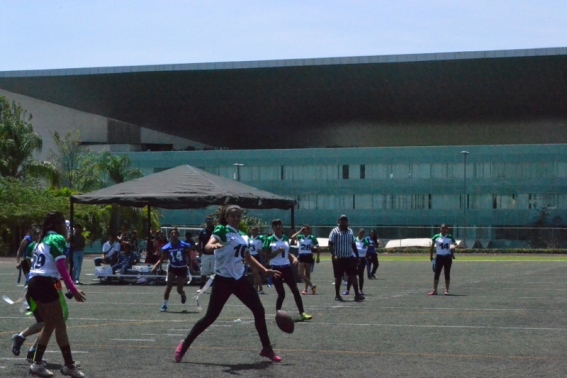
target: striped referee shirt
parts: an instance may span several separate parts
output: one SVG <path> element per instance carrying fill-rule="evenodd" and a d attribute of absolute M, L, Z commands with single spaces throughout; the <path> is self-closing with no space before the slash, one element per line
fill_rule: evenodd
<path fill-rule="evenodd" d="M 339 227 L 335 227 L 331 232 L 329 236 L 329 245 L 333 244 L 332 252 L 333 256 L 337 256 L 339 258 L 346 258 L 353 257 L 354 253 L 353 249 L 354 237 L 353 231 L 349 228 L 343 231 Z"/>

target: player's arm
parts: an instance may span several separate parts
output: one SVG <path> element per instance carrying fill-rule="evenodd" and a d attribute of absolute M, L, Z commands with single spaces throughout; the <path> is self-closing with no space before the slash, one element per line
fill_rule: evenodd
<path fill-rule="evenodd" d="M 20 265 L 20 261 L 27 246 L 27 241 L 24 237 L 21 242 L 18 249 L 16 257 L 17 268 L 19 268 Z"/>
<path fill-rule="evenodd" d="M 259 262 L 254 258 L 252 258 L 250 254 L 248 249 L 246 249 L 245 254 L 245 259 L 246 263 L 250 265 L 252 267 L 254 267 L 268 276 L 272 276 L 278 278 L 282 275 L 279 271 L 268 269 L 265 267 Z"/>
<path fill-rule="evenodd" d="M 208 254 L 212 254 L 217 249 L 223 248 L 223 245 L 220 240 L 219 240 L 214 236 L 216 235 L 211 235 L 210 239 L 204 247 L 203 252 L 207 252 Z"/>
<path fill-rule="evenodd" d="M 435 248 L 435 238 L 433 238 L 432 241 L 430 248 L 430 261 L 434 260 L 433 259 L 433 252 Z"/>
<path fill-rule="evenodd" d="M 352 249 L 353 250 L 356 257 L 356 258 L 360 258 L 359 257 L 358 249 L 354 240 L 354 237 L 351 245 Z"/>
<path fill-rule="evenodd" d="M 152 273 L 154 273 L 156 272 L 158 267 L 162 267 L 161 266 L 165 258 L 168 254 L 167 253 L 163 253 L 163 250 L 161 254 L 160 252 L 160 256 L 158 260 L 152 269 Z"/>
<path fill-rule="evenodd" d="M 291 239 L 293 240 L 297 240 L 297 236 L 302 233 L 303 229 L 304 230 L 303 226 L 301 229 L 292 235 L 291 234 Z"/>
<path fill-rule="evenodd" d="M 314 245 L 312 249 L 312 252 L 316 253 L 316 263 L 319 263 L 320 261 L 320 249 L 317 238 L 313 238 L 314 241 Z"/>

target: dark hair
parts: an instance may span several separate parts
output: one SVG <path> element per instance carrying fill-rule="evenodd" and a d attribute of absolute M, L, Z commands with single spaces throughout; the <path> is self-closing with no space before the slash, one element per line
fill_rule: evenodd
<path fill-rule="evenodd" d="M 228 224 L 227 217 L 228 213 L 232 212 L 233 211 L 238 211 L 242 214 L 243 210 L 240 206 L 236 205 L 225 205 L 221 210 L 219 216 L 219 224 L 225 226 Z"/>
<path fill-rule="evenodd" d="M 177 227 L 172 228 L 169 232 L 169 235 L 171 235 L 171 233 L 175 231 L 179 236 L 179 231 Z"/>
<path fill-rule="evenodd" d="M 41 238 L 43 239 L 47 234 L 50 231 L 57 231 L 57 225 L 63 222 L 64 224 L 65 220 L 65 215 L 61 212 L 55 211 L 57 212 L 49 212 L 44 219 L 42 227 L 42 234 Z"/>
<path fill-rule="evenodd" d="M 191 238 L 192 236 L 191 232 L 190 231 L 186 231 L 185 233 L 185 237 L 187 238 Z"/>
<path fill-rule="evenodd" d="M 283 226 L 283 221 L 282 223 L 281 219 L 274 219 L 271 224 L 272 226 L 273 227 L 278 224 L 282 224 Z"/>
<path fill-rule="evenodd" d="M 369 236 L 376 244 L 377 242 L 377 237 L 376 233 L 372 228 L 369 232 Z"/>

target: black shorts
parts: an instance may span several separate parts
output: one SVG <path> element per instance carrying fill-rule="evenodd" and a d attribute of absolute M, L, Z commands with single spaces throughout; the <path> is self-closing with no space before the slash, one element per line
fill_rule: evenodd
<path fill-rule="evenodd" d="M 187 266 L 183 267 L 177 267 L 169 266 L 168 269 L 168 273 L 172 273 L 177 277 L 187 277 L 188 275 L 188 268 Z"/>
<path fill-rule="evenodd" d="M 345 274 L 348 276 L 356 275 L 356 271 L 358 263 L 358 259 L 354 257 L 350 257 L 348 258 L 343 258 L 333 259 L 333 269 L 335 278 L 341 278 Z"/>
<path fill-rule="evenodd" d="M 44 321 L 38 310 L 37 305 L 33 299 L 31 297 L 28 290 L 26 294 L 25 298 L 28 305 L 32 311 L 32 313 L 37 323 L 40 323 Z"/>
<path fill-rule="evenodd" d="M 27 292 L 32 299 L 37 303 L 49 303 L 59 300 L 59 290 L 61 290 L 61 285 L 60 281 L 50 277 L 34 276 L 36 277 L 31 278 L 28 284 L 28 288 Z"/>
<path fill-rule="evenodd" d="M 298 259 L 299 263 L 302 263 L 313 264 L 314 262 L 313 254 L 309 253 L 311 254 L 300 254 L 298 255 Z"/>

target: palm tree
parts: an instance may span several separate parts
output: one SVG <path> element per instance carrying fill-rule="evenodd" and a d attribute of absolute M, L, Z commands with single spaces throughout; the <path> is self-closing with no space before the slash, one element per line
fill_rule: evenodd
<path fill-rule="evenodd" d="M 116 184 L 138 178 L 143 176 L 141 170 L 131 167 L 131 161 L 129 157 L 124 155 L 113 155 L 108 152 L 102 154 L 99 163 L 100 170 L 106 175 L 109 181 L 109 184 Z"/>
<path fill-rule="evenodd" d="M 42 137 L 34 131 L 31 123 L 32 115 L 28 115 L 27 111 L 13 101 L 11 103 L 4 97 L 0 95 L 0 175 L 6 177 L 10 177 L 22 179 L 28 176 L 48 179 L 52 182 L 56 180 L 57 174 L 55 167 L 51 163 L 44 161 L 37 161 L 33 159 L 33 154 L 42 150 Z"/>

